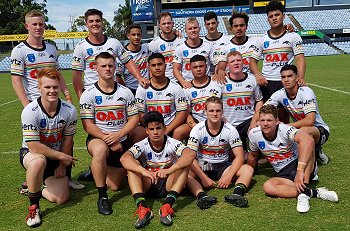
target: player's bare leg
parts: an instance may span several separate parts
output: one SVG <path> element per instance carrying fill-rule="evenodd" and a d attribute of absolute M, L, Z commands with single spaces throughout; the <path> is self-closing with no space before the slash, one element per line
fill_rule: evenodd
<path fill-rule="evenodd" d="M 42 190 L 42 193 L 43 197 L 50 201 L 58 204 L 62 204 L 68 201 L 69 199 L 69 191 L 68 178 L 67 176 L 58 178 L 53 176 L 46 178 L 45 183 L 46 187 Z"/>
<path fill-rule="evenodd" d="M 119 168 L 108 166 L 108 170 L 106 182 L 109 189 L 113 191 L 117 191 L 121 189 L 123 187 L 126 174 L 126 170 L 123 168 Z"/>
<path fill-rule="evenodd" d="M 187 140 L 189 137 L 190 131 L 191 133 L 191 128 L 186 124 L 182 124 L 182 125 L 176 128 L 173 133 L 173 138 L 178 140 L 180 141 Z"/>

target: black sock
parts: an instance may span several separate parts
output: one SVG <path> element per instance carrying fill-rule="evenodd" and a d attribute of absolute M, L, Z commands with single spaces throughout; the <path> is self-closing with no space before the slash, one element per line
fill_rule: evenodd
<path fill-rule="evenodd" d="M 141 203 L 142 207 L 148 208 L 147 204 L 146 203 L 145 196 L 144 198 L 144 193 L 135 193 L 133 196 L 136 205 L 138 208 Z"/>
<path fill-rule="evenodd" d="M 31 193 L 33 192 L 28 192 L 28 197 L 30 201 L 30 205 L 36 204 L 39 208 L 39 200 L 41 199 L 42 195 L 42 191 L 37 191 L 39 192 Z"/>
<path fill-rule="evenodd" d="M 305 186 L 304 189 L 303 193 L 310 197 L 317 197 L 317 190 L 315 189 L 310 188 L 309 185 L 310 184 L 305 184 L 306 188 Z"/>
<path fill-rule="evenodd" d="M 237 183 L 234 188 L 233 193 L 234 194 L 235 194 L 239 195 L 244 196 L 244 194 L 246 190 L 246 186 L 242 183 Z"/>
<path fill-rule="evenodd" d="M 164 204 L 170 204 L 171 207 L 175 202 L 177 198 L 179 195 L 180 194 L 175 191 L 169 191 L 169 193 L 168 193 L 165 201 Z"/>
<path fill-rule="evenodd" d="M 201 199 L 203 197 L 208 195 L 204 192 L 201 192 L 197 194 L 197 200 Z"/>
<path fill-rule="evenodd" d="M 106 198 L 108 198 L 107 191 L 107 185 L 106 185 L 102 187 L 95 187 L 98 189 L 99 199 L 103 197 Z"/>
<path fill-rule="evenodd" d="M 68 166 L 66 168 L 66 176 L 67 176 L 70 181 L 72 177 L 72 175 L 71 177 L 72 169 L 72 165 Z"/>

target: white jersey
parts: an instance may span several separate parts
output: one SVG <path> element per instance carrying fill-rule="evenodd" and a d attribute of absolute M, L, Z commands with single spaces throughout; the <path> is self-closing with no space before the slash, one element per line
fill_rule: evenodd
<path fill-rule="evenodd" d="M 226 58 L 228 53 L 233 51 L 237 51 L 241 53 L 242 54 L 243 66 L 243 71 L 246 72 L 250 72 L 249 66 L 250 58 L 252 55 L 257 41 L 257 37 L 248 37 L 247 35 L 245 42 L 241 44 L 237 44 L 233 42 L 233 39 L 227 42 L 223 47 L 221 51 L 221 53 L 222 57 L 220 57 L 220 61 L 225 61 L 226 63 Z"/>
<path fill-rule="evenodd" d="M 135 63 L 140 73 L 143 78 L 149 78 L 148 63 L 148 58 L 150 54 L 148 44 L 141 44 L 140 50 L 136 51 L 136 52 L 128 50 L 126 47 L 126 51 L 127 50 L 129 55 Z M 123 74 L 125 86 L 129 88 L 130 89 L 136 90 L 139 85 L 138 80 L 130 73 L 128 69 L 123 66 Z"/>
<path fill-rule="evenodd" d="M 281 89 L 275 92 L 265 104 L 271 104 L 277 106 L 281 105 L 288 111 L 290 115 L 294 122 L 301 120 L 305 118 L 306 114 L 313 112 L 316 114 L 315 122 L 314 126 L 321 126 L 325 128 L 329 133 L 329 128 L 327 124 L 323 120 L 319 112 L 316 97 L 314 93 L 311 88 L 306 86 L 304 87 L 299 87 L 296 97 L 293 99 L 290 98 L 284 88 Z"/>
<path fill-rule="evenodd" d="M 281 76 L 280 72 L 281 68 L 287 64 L 292 64 L 295 56 L 304 53 L 303 43 L 301 37 L 296 33 L 285 33 L 277 38 L 272 38 L 268 31 L 266 34 L 257 40 L 256 47 L 251 57 L 256 60 L 260 60 L 261 55 L 263 58 L 263 62 L 262 75 L 268 80 L 277 81 L 281 81 Z"/>
<path fill-rule="evenodd" d="M 184 42 L 184 39 L 180 38 L 176 35 L 173 40 L 166 40 L 161 36 L 163 35 L 160 35 L 156 37 L 149 43 L 149 49 L 151 53 L 161 53 L 165 58 L 166 65 L 166 69 L 165 74 L 168 79 L 177 81 L 173 74 L 173 62 L 175 50 L 175 48 Z"/>
<path fill-rule="evenodd" d="M 188 141 L 188 147 L 197 153 L 197 159 L 200 161 L 205 161 L 211 163 L 220 163 L 229 161 L 230 155 L 230 150 L 236 147 L 241 147 L 242 143 L 238 131 L 231 124 L 227 123 L 222 123 L 220 131 L 215 135 L 211 134 L 207 126 L 207 122 L 206 120 L 199 123 L 191 130 L 190 137 Z"/>
<path fill-rule="evenodd" d="M 90 42 L 88 38 L 86 38 L 82 41 L 78 43 L 74 50 L 72 62 L 72 70 L 76 70 L 79 71 L 84 72 L 84 89 L 86 89 L 94 84 L 98 79 L 98 74 L 95 68 L 95 57 L 102 52 L 110 52 L 113 56 L 118 57 L 120 61 L 124 64 L 128 62 L 131 58 L 128 53 L 122 45 L 117 39 L 105 37 L 105 41 L 100 44 L 94 44 Z"/>
<path fill-rule="evenodd" d="M 76 133 L 77 117 L 77 113 L 75 107 L 71 104 L 65 101 L 59 99 L 57 108 L 56 112 L 53 116 L 49 116 L 43 106 L 41 102 L 41 97 L 39 97 L 24 108 L 21 115 L 23 138 L 23 142 L 22 147 L 28 147 L 26 143 L 33 141 L 37 141 L 55 150 L 60 151 L 64 136 L 72 136 Z"/>
<path fill-rule="evenodd" d="M 139 112 L 144 113 L 148 111 L 158 111 L 163 115 L 164 119 L 165 125 L 169 125 L 175 117 L 177 112 L 183 111 L 187 111 L 187 101 L 184 94 L 182 87 L 178 84 L 168 79 L 166 86 L 160 89 L 155 88 L 152 84 L 146 89 L 140 86 L 137 88 L 136 95 L 136 99 L 137 105 Z"/>
<path fill-rule="evenodd" d="M 19 44 L 12 50 L 11 57 L 11 75 L 16 75 L 21 76 L 25 92 L 27 97 L 29 101 L 33 101 L 37 99 L 41 95 L 38 90 L 38 86 L 37 75 L 40 69 L 46 67 L 52 67 L 59 71 L 60 68 L 58 62 L 58 57 L 56 48 L 51 44 L 47 43 L 43 41 L 42 45 L 43 47 L 39 49 L 32 47 L 25 41 Z"/>
<path fill-rule="evenodd" d="M 207 117 L 205 113 L 205 103 L 208 98 L 212 96 L 216 96 L 220 98 L 221 98 L 222 90 L 221 88 L 216 81 L 211 80 L 210 76 L 209 78 L 209 82 L 205 85 L 201 87 L 197 87 L 193 85 L 193 82 L 191 88 L 184 89 L 184 92 L 191 110 L 191 113 L 194 119 L 198 121 L 195 122 L 199 122 L 205 120 L 206 120 Z"/>
<path fill-rule="evenodd" d="M 267 159 L 271 164 L 275 171 L 278 172 L 293 161 L 298 158 L 298 146 L 294 139 L 295 136 L 299 130 L 294 127 L 281 123 L 277 127 L 277 133 L 274 140 L 267 140 L 264 136 L 259 126 L 250 130 L 248 135 L 249 139 L 249 149 L 254 152 L 260 151 Z"/>
<path fill-rule="evenodd" d="M 129 150 L 133 155 L 136 160 L 140 158 L 142 166 L 148 170 L 152 171 L 156 171 L 160 169 L 164 169 L 169 168 L 176 163 L 177 159 L 182 155 L 183 150 L 187 147 L 179 141 L 168 136 L 165 136 L 165 141 L 162 150 L 155 150 L 151 145 L 148 137 L 139 142 L 135 143 Z"/>
<path fill-rule="evenodd" d="M 106 93 L 102 91 L 98 85 L 98 81 L 92 86 L 84 91 L 80 99 L 80 111 L 81 119 L 92 119 L 98 128 L 99 127 L 102 131 L 109 132 L 116 132 L 121 130 L 125 125 L 128 121 L 128 118 L 132 116 L 138 116 L 137 108 L 135 103 L 135 99 L 131 91 L 127 88 L 115 82 L 115 86 L 114 90 L 110 93 Z M 125 136 L 120 138 L 120 141 L 124 141 L 127 137 Z"/>
<path fill-rule="evenodd" d="M 214 57 L 218 57 L 218 59 L 221 54 L 222 50 L 230 40 L 232 36 L 227 36 L 222 33 L 221 32 L 221 36 L 219 38 L 215 39 L 211 39 L 207 38 L 207 36 L 204 37 L 204 40 L 210 43 L 214 48 Z M 212 64 L 210 68 L 210 74 L 213 74 L 215 71 L 215 66 Z M 227 59 L 223 60 L 226 61 L 226 60 Z"/>
<path fill-rule="evenodd" d="M 182 44 L 176 47 L 175 52 L 174 61 L 172 62 L 177 63 L 182 65 L 182 70 L 181 72 L 184 79 L 189 81 L 193 79 L 193 75 L 190 66 L 190 59 L 195 55 L 201 55 L 205 57 L 206 58 L 207 68 L 207 72 L 208 76 L 210 74 L 209 70 L 212 63 L 215 67 L 217 64 L 217 60 L 215 56 L 214 55 L 214 47 L 208 42 L 202 39 L 201 40 L 201 44 L 196 47 L 192 47 L 188 45 L 186 40 L 183 44 Z"/>
<path fill-rule="evenodd" d="M 255 103 L 262 100 L 262 94 L 254 76 L 248 73 L 245 73 L 246 77 L 242 80 L 237 81 L 227 78 L 227 83 L 223 86 L 222 90 L 223 110 L 224 115 L 228 122 L 235 126 L 236 126 L 249 119 L 252 118 L 255 112 Z"/>

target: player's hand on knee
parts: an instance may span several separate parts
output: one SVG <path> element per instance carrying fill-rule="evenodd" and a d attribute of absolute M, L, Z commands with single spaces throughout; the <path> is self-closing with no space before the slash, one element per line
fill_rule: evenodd
<path fill-rule="evenodd" d="M 304 171 L 300 171 L 298 170 L 294 180 L 294 183 L 296 188 L 299 193 L 303 192 L 305 187 L 306 187 L 304 183 Z"/>
<path fill-rule="evenodd" d="M 117 152 L 121 152 L 123 151 L 123 147 L 121 143 L 119 142 L 118 142 L 111 144 L 109 147 L 112 151 Z"/>
<path fill-rule="evenodd" d="M 157 180 L 157 177 L 156 172 L 150 171 L 145 169 L 145 170 L 141 172 L 142 176 L 143 176 L 147 177 L 151 179 L 151 183 L 154 184 L 156 184 Z"/>
<path fill-rule="evenodd" d="M 104 135 L 103 139 L 106 143 L 107 145 L 111 145 L 117 142 L 119 142 L 120 137 L 119 132 L 108 132 L 110 133 L 105 133 L 105 137 Z"/>
<path fill-rule="evenodd" d="M 63 155 L 62 156 L 60 160 L 60 164 L 63 164 L 65 166 L 75 166 L 75 165 L 74 161 L 78 161 L 79 160 L 69 155 L 65 154 Z"/>
<path fill-rule="evenodd" d="M 54 176 L 57 177 L 62 177 L 66 176 L 66 166 L 64 166 L 64 165 L 60 163 L 58 167 L 55 169 Z"/>
<path fill-rule="evenodd" d="M 171 169 L 161 169 L 157 171 L 156 174 L 158 178 L 166 178 L 173 173 L 169 170 Z"/>

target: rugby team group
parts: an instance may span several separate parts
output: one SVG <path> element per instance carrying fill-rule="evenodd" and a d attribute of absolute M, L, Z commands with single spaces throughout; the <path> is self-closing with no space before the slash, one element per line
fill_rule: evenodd
<path fill-rule="evenodd" d="M 147 226 L 154 215 L 145 198 L 152 197 L 165 197 L 164 203 L 159 210 L 160 223 L 167 226 L 173 225 L 173 205 L 185 186 L 197 198 L 196 203 L 200 209 L 208 209 L 217 203 L 217 198 L 206 193 L 205 189 L 213 187 L 226 189 L 233 183 L 233 191 L 223 199 L 236 207 L 247 207 L 248 201 L 245 194 L 258 167 L 257 163 L 268 161 L 277 174 L 263 184 L 264 193 L 269 196 L 285 198 L 297 198 L 297 212 L 304 213 L 310 210 L 309 198 L 318 198 L 338 203 L 337 193 L 324 188 L 312 188 L 309 182 L 318 180 L 317 164 L 327 164 L 328 158 L 321 147 L 329 138 L 329 128 L 320 115 L 315 94 L 307 85 L 305 78 L 306 65 L 302 40 L 291 25 L 284 25 L 284 7 L 280 2 L 272 0 L 266 7 L 267 20 L 271 28 L 261 37 L 246 36 L 249 18 L 246 13 L 233 12 L 229 22 L 234 36 L 227 36 L 218 31 L 218 18 L 214 12 L 205 12 L 204 19 L 207 35 L 200 39 L 200 27 L 196 18 L 187 18 L 185 25 L 186 38 L 182 38 L 181 32 L 173 29 L 174 25 L 171 14 L 165 11 L 159 14 L 158 23 L 161 33 L 149 43 L 142 43 L 142 30 L 139 24 L 131 24 L 126 31 L 129 42 L 124 48 L 117 39 L 103 35 L 102 12 L 96 9 L 90 9 L 85 12 L 85 23 L 90 35 L 76 45 L 72 61 L 72 79 L 75 92 L 80 102 L 80 114 L 83 127 L 87 134 L 86 145 L 91 158 L 91 168 L 80 177 L 94 180 L 98 193 L 97 207 L 100 214 L 109 215 L 113 212 L 106 190 L 120 190 L 126 178 L 135 202 L 137 218 L 135 229 Z M 24 18 L 29 37 L 14 48 L 11 55 L 11 73 L 13 87 L 24 108 L 21 116 L 23 136 L 23 143 L 20 152 L 20 162 L 26 171 L 27 194 L 30 204 L 26 224 L 32 227 L 41 225 L 39 200 L 43 197 L 49 201 L 61 204 L 69 201 L 69 187 L 78 189 L 85 188 L 83 184 L 71 180 L 71 168 L 76 160 L 73 154 L 73 139 L 77 125 L 77 112 L 72 103 L 72 98 L 60 70 L 56 48 L 44 40 L 45 23 L 43 14 L 38 11 L 29 11 Z M 259 71 L 258 63 L 262 56 L 262 67 Z M 59 99 L 60 92 L 65 96 L 65 100 Z"/>

